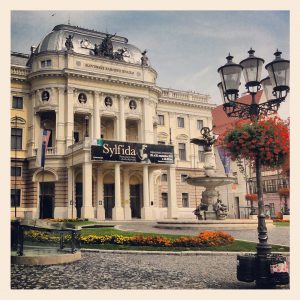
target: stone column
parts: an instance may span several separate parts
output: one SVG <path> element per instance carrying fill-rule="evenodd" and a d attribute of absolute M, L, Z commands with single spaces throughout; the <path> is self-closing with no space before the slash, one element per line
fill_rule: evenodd
<path fill-rule="evenodd" d="M 149 196 L 150 208 L 151 206 L 153 207 L 154 203 L 154 188 L 155 190 L 154 183 L 154 170 L 153 168 L 149 168 Z M 152 203 L 152 205 L 150 204 Z"/>
<path fill-rule="evenodd" d="M 74 103 L 75 91 L 74 89 L 67 89 L 66 106 L 65 104 L 66 120 L 65 124 L 66 132 L 65 134 L 66 138 L 66 150 L 67 152 L 68 147 L 73 144 L 73 140 L 74 120 L 74 111 L 73 107 Z"/>
<path fill-rule="evenodd" d="M 28 107 L 28 116 L 29 114 L 28 123 L 28 131 L 27 146 L 28 156 L 33 156 L 35 155 L 34 151 L 35 145 L 35 136 L 34 132 L 35 128 L 34 120 L 35 116 L 34 111 L 35 101 L 36 93 L 35 91 L 31 93 L 30 97 L 30 103 Z"/>
<path fill-rule="evenodd" d="M 97 197 L 96 202 L 97 200 L 97 206 L 96 204 L 97 210 L 97 219 L 100 220 L 105 220 L 104 198 L 104 194 L 103 177 L 103 171 L 100 165 L 99 165 L 97 169 L 97 178 L 96 187 L 97 191 L 96 193 Z"/>
<path fill-rule="evenodd" d="M 119 99 L 119 140 L 122 141 L 126 141 L 126 128 L 125 111 L 124 106 L 125 98 L 124 96 L 120 96 Z"/>
<path fill-rule="evenodd" d="M 115 117 L 114 122 L 114 139 L 118 141 L 120 140 L 120 124 L 119 126 L 120 121 L 118 117 Z"/>
<path fill-rule="evenodd" d="M 143 168 L 143 206 L 141 210 L 141 218 L 147 220 L 151 220 L 152 218 L 152 209 L 150 208 L 149 195 L 149 178 L 148 165 L 144 165 Z"/>
<path fill-rule="evenodd" d="M 68 210 L 68 218 L 76 218 L 76 214 L 75 199 L 75 195 L 74 190 L 75 184 L 74 171 L 72 167 L 68 167 L 68 196 L 67 201 L 68 199 L 68 206 L 67 204 Z M 73 214 L 72 211 L 72 207 L 73 209 Z M 72 195 L 73 193 L 73 197 L 72 199 Z"/>
<path fill-rule="evenodd" d="M 64 114 L 64 89 L 58 87 L 57 92 L 57 97 L 58 107 L 56 110 L 56 153 L 59 154 L 64 154 L 65 140 L 65 133 Z"/>
<path fill-rule="evenodd" d="M 112 211 L 112 219 L 115 220 L 123 220 L 124 218 L 124 211 L 122 206 L 121 205 L 121 190 L 120 171 L 120 165 L 121 164 L 117 163 L 115 165 L 115 206 Z"/>
<path fill-rule="evenodd" d="M 146 143 L 153 143 L 153 133 L 152 110 L 152 106 L 147 102 L 148 100 L 144 98 L 142 104 L 143 102 L 143 142 Z"/>
<path fill-rule="evenodd" d="M 125 169 L 124 167 L 123 174 L 123 190 L 124 208 L 124 219 L 127 220 L 131 220 L 131 215 L 130 198 L 129 180 L 129 174 L 128 169 Z"/>
<path fill-rule="evenodd" d="M 92 163 L 90 162 L 84 162 L 82 166 L 82 170 L 83 188 L 83 203 L 81 213 L 82 218 L 85 218 L 94 219 L 94 209 L 92 205 Z"/>
<path fill-rule="evenodd" d="M 176 218 L 177 216 L 177 204 L 176 185 L 176 169 L 175 165 L 171 165 L 168 169 L 168 203 L 167 218 Z"/>
<path fill-rule="evenodd" d="M 94 108 L 93 113 L 93 122 L 94 120 L 93 131 L 92 140 L 99 139 L 101 134 L 100 131 L 101 130 L 100 125 L 100 121 L 99 104 L 99 93 L 95 92 L 94 93 L 93 104 Z"/>

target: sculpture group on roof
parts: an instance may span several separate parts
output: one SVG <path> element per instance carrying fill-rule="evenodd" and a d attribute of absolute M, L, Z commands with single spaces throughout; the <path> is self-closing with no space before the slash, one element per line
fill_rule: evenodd
<path fill-rule="evenodd" d="M 116 33 L 112 35 L 113 34 L 106 33 L 105 37 L 100 44 L 94 44 L 94 49 L 91 49 L 96 57 L 97 56 L 113 59 L 115 60 L 124 61 L 124 57 L 129 57 L 129 55 L 125 53 L 129 50 L 125 47 L 119 48 L 114 53 L 114 49 L 113 45 L 112 40 L 116 35 Z M 74 46 L 72 41 L 74 36 L 68 35 L 70 36 L 66 37 L 65 46 L 68 51 L 73 50 Z M 149 60 L 146 54 L 148 50 L 144 50 L 141 54 L 142 54 L 141 59 L 141 65 L 144 66 L 149 66 L 148 60 Z"/>

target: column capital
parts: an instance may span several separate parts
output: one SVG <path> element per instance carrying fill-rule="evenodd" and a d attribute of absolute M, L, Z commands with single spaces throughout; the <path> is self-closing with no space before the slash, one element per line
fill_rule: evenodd
<path fill-rule="evenodd" d="M 65 89 L 65 93 L 68 94 L 74 94 L 76 91 L 76 89 L 72 87 L 66 87 Z"/>

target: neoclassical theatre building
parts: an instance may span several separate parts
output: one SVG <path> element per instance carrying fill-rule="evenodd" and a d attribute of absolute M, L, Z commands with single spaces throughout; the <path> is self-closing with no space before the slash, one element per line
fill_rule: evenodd
<path fill-rule="evenodd" d="M 37 47 L 32 46 L 30 55 L 12 52 L 11 59 L 11 211 L 13 216 L 16 208 L 18 217 L 35 218 L 79 218 L 123 220 L 141 219 L 150 220 L 166 218 L 194 218 L 193 211 L 200 200 L 202 188 L 190 186 L 184 181 L 187 176 L 203 175 L 203 149 L 189 143 L 191 137 L 201 137 L 200 130 L 203 126 L 212 127 L 211 111 L 215 106 L 208 95 L 162 88 L 156 85 L 157 73 L 151 66 L 146 51 L 142 52 L 136 46 L 129 44 L 127 38 L 68 25 L 58 25 L 42 39 Z M 41 143 L 41 129 L 47 129 L 50 133 L 45 159 L 45 167 L 38 166 L 36 157 Z"/>

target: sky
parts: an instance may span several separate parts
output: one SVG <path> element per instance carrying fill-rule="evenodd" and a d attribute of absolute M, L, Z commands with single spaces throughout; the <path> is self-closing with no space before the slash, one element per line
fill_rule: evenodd
<path fill-rule="evenodd" d="M 226 56 L 230 52 L 237 64 L 248 56 L 248 51 L 251 47 L 256 51 L 255 55 L 264 59 L 266 64 L 274 59 L 273 53 L 278 49 L 282 52 L 282 57 L 288 59 L 290 55 L 290 42 L 289 11 L 284 11 L 11 11 L 11 50 L 16 52 L 29 53 L 31 44 L 37 46 L 43 37 L 52 30 L 55 25 L 68 23 L 85 28 L 125 36 L 129 42 L 142 50 L 147 49 L 151 65 L 158 73 L 157 84 L 162 87 L 183 90 L 188 90 L 210 95 L 212 103 L 221 104 L 222 100 L 218 91 L 217 84 L 220 80 L 216 69 L 226 63 Z M 280 112 L 281 118 L 287 118 L 289 114 L 289 99 L 281 105 Z M 240 94 L 246 91 L 242 80 Z M 267 71 L 263 68 L 262 78 L 267 76 Z"/>

